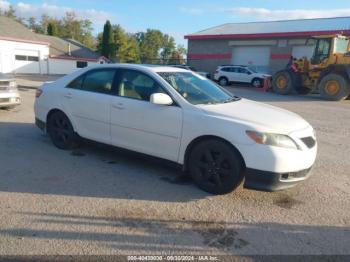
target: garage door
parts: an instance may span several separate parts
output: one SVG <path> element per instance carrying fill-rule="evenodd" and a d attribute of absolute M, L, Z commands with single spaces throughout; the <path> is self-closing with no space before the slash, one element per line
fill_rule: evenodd
<path fill-rule="evenodd" d="M 247 65 L 252 67 L 256 69 L 257 71 L 262 72 L 268 72 L 269 63 L 270 59 L 270 47 L 234 47 L 233 52 L 232 59 L 232 63 L 235 65 Z"/>
<path fill-rule="evenodd" d="M 304 57 L 304 56 L 308 58 L 309 59 L 311 58 L 313 54 L 314 46 L 294 46 L 292 50 L 292 56 L 298 59 Z"/>
<path fill-rule="evenodd" d="M 14 70 L 16 73 L 35 74 L 39 74 L 40 72 L 39 56 L 37 51 L 21 50 L 15 50 L 14 59 L 15 60 L 14 65 Z"/>

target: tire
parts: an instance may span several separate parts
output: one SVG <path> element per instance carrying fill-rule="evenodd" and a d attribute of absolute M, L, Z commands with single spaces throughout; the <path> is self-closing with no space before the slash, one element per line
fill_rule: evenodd
<path fill-rule="evenodd" d="M 289 71 L 285 70 L 284 70 L 277 72 L 274 76 L 272 82 L 272 88 L 275 93 L 283 95 L 287 95 L 293 93 L 294 91 L 294 83 L 292 75 Z"/>
<path fill-rule="evenodd" d="M 219 85 L 224 86 L 228 86 L 229 82 L 227 78 L 225 77 L 220 77 L 218 81 L 219 83 Z"/>
<path fill-rule="evenodd" d="M 344 77 L 338 74 L 330 73 L 322 78 L 318 86 L 321 96 L 325 99 L 333 101 L 338 101 L 345 100 L 350 94 L 350 85 Z"/>
<path fill-rule="evenodd" d="M 242 181 L 244 176 L 243 165 L 241 158 L 231 145 L 223 141 L 216 139 L 208 139 L 197 144 L 191 151 L 189 158 L 189 172 L 192 178 L 198 187 L 207 192 L 218 195 L 232 192 Z"/>
<path fill-rule="evenodd" d="M 62 112 L 60 111 L 56 111 L 49 116 L 47 123 L 47 130 L 50 137 L 53 143 L 57 148 L 65 150 L 73 149 L 76 145 L 76 138 L 77 138 L 72 125 L 70 121 L 66 115 Z"/>
<path fill-rule="evenodd" d="M 256 88 L 262 88 L 264 84 L 264 80 L 260 78 L 255 78 L 251 81 L 251 85 Z"/>

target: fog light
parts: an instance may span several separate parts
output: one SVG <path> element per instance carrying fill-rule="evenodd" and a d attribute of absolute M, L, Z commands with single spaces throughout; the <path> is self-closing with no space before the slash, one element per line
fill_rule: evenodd
<path fill-rule="evenodd" d="M 282 174 L 281 177 L 282 179 L 287 180 L 289 178 L 289 174 L 287 172 L 286 174 Z"/>

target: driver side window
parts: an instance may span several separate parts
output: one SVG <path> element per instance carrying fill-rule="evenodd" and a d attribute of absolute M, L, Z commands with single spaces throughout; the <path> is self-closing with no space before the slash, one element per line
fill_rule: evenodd
<path fill-rule="evenodd" d="M 150 77 L 140 72 L 133 70 L 124 70 L 121 72 L 121 76 L 118 88 L 118 96 L 146 101 L 150 101 L 150 96 L 155 93 L 165 93 L 159 84 L 154 80 Z"/>

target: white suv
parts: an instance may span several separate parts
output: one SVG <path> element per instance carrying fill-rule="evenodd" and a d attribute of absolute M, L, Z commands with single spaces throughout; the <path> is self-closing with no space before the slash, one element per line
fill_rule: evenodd
<path fill-rule="evenodd" d="M 214 75 L 214 80 L 220 82 L 218 83 L 222 86 L 226 86 L 233 82 L 242 83 L 249 83 L 253 86 L 257 88 L 262 87 L 264 83 L 264 79 L 269 78 L 271 78 L 271 75 L 256 72 L 255 70 L 247 66 L 231 65 L 226 65 L 224 66 L 219 66 Z"/>

